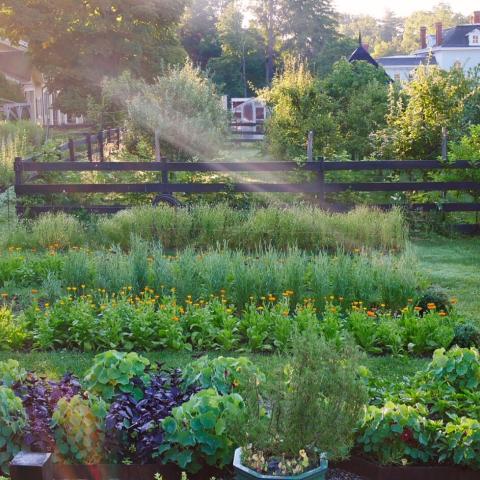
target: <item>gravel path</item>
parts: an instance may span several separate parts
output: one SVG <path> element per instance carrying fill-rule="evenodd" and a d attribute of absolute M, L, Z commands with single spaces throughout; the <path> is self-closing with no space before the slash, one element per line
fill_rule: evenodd
<path fill-rule="evenodd" d="M 329 470 L 326 476 L 327 480 L 365 480 L 364 478 L 348 472 L 342 471 L 344 470 L 334 469 L 329 469 Z"/>

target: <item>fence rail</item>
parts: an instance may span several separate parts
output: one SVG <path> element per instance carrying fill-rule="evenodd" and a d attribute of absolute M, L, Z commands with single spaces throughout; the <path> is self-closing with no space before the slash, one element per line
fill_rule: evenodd
<path fill-rule="evenodd" d="M 314 194 L 321 205 L 335 211 L 347 211 L 352 205 L 330 204 L 325 203 L 325 195 L 329 193 L 354 192 L 410 192 L 417 191 L 432 192 L 437 191 L 480 192 L 480 182 L 462 181 L 435 182 L 431 181 L 367 182 L 337 182 L 326 181 L 325 172 L 348 171 L 356 172 L 373 171 L 402 171 L 450 169 L 471 169 L 477 167 L 467 160 L 447 164 L 440 161 L 405 160 L 359 161 L 325 161 L 321 158 L 300 165 L 295 162 L 272 161 L 264 162 L 170 162 L 162 156 L 161 161 L 151 162 L 96 162 L 74 161 L 42 163 L 30 160 L 15 159 L 15 190 L 18 197 L 37 195 L 84 193 L 160 193 L 169 196 L 178 192 L 199 194 L 225 192 L 252 193 L 269 193 L 278 192 Z M 123 183 L 73 184 L 69 183 L 33 184 L 25 180 L 25 172 L 88 172 L 127 172 L 136 171 L 163 172 L 162 181 L 149 183 Z M 228 174 L 238 172 L 254 173 L 269 172 L 309 172 L 313 174 L 313 180 L 294 182 L 256 182 L 198 183 L 180 183 L 170 182 L 168 172 L 214 172 Z M 480 212 L 480 203 L 473 202 L 409 204 L 405 207 L 421 211 L 466 212 Z M 59 210 L 70 211 L 80 208 L 97 213 L 113 213 L 129 207 L 125 205 L 66 205 L 46 205 L 27 208 L 33 214 Z M 381 204 L 376 206 L 386 209 L 391 208 L 394 204 Z M 25 213 L 26 208 L 19 205 L 17 209 L 20 214 Z"/>
<path fill-rule="evenodd" d="M 75 140 L 71 138 L 65 143 L 59 146 L 57 149 L 59 153 L 59 160 L 65 160 L 71 162 L 86 160 L 90 162 L 98 161 L 103 162 L 107 155 L 106 149 L 107 145 L 112 145 L 119 150 L 123 137 L 124 129 L 118 128 L 101 131 L 93 134 L 89 133 L 81 134 L 83 138 Z M 40 158 L 41 154 L 36 154 L 22 160 L 26 162 L 34 162 Z M 79 151 L 83 146 L 85 150 Z"/>

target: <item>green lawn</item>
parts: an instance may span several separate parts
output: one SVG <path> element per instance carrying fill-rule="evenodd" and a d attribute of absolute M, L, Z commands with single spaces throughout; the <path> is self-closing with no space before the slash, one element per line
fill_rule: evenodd
<path fill-rule="evenodd" d="M 444 288 L 454 297 L 458 299 L 457 308 L 460 314 L 476 322 L 480 322 L 480 237 L 467 238 L 447 239 L 440 237 L 432 240 L 423 240 L 414 242 L 415 249 L 420 262 L 421 267 L 431 282 Z"/>
<path fill-rule="evenodd" d="M 458 311 L 472 320 L 480 320 L 480 244 L 480 238 L 464 239 L 455 239 L 435 238 L 437 239 L 415 241 L 414 246 L 420 261 L 421 267 L 431 282 L 447 289 L 451 295 L 458 298 Z M 8 358 L 14 358 L 20 361 L 25 368 L 34 370 L 52 377 L 58 377 L 68 371 L 82 376 L 91 363 L 94 354 L 69 353 L 65 352 L 53 353 L 12 353 L 2 352 L 0 356 L 0 360 Z M 419 369 L 425 366 L 429 359 L 423 358 L 406 357 L 366 357 L 363 363 L 370 369 L 373 374 L 383 378 L 400 379 L 404 376 L 412 375 Z M 152 360 L 164 362 L 168 366 L 176 366 L 181 367 L 190 361 L 192 356 L 187 353 L 164 352 L 146 355 Z M 271 371 L 274 364 L 278 364 L 279 358 L 275 355 L 251 355 L 252 359 L 266 372 Z M 213 351 L 212 355 L 218 354 Z"/>

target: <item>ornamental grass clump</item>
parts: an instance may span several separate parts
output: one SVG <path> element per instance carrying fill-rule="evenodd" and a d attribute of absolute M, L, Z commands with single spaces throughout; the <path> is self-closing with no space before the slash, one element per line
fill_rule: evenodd
<path fill-rule="evenodd" d="M 277 475 L 291 475 L 318 467 L 323 456 L 335 460 L 347 457 L 354 442 L 354 427 L 361 417 L 367 399 L 365 386 L 357 371 L 359 355 L 355 347 L 348 343 L 339 348 L 310 330 L 294 337 L 290 354 L 284 367 L 279 369 L 260 402 L 249 400 L 249 418 L 246 423 L 242 459 L 242 463 L 264 474 Z"/>

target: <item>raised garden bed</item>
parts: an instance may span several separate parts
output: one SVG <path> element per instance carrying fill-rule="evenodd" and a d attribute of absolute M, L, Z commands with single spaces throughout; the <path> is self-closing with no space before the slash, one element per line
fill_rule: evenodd
<path fill-rule="evenodd" d="M 164 480 L 176 480 L 181 478 L 181 470 L 174 465 L 151 464 L 147 465 L 114 465 L 110 464 L 90 465 L 78 465 L 54 464 L 50 453 L 36 453 L 20 452 L 11 463 L 11 480 L 127 480 L 153 480 L 156 474 L 161 475 Z M 199 480 L 215 478 L 225 478 L 225 471 L 210 469 L 203 469 L 199 474 L 192 474 L 188 475 L 189 480 Z M 228 477 L 234 477 L 229 472 Z"/>
<path fill-rule="evenodd" d="M 363 477 L 369 480 L 480 480 L 480 471 L 457 467 L 449 466 L 384 466 L 361 457 L 354 456 L 350 459 L 336 465 L 336 467 Z"/>

